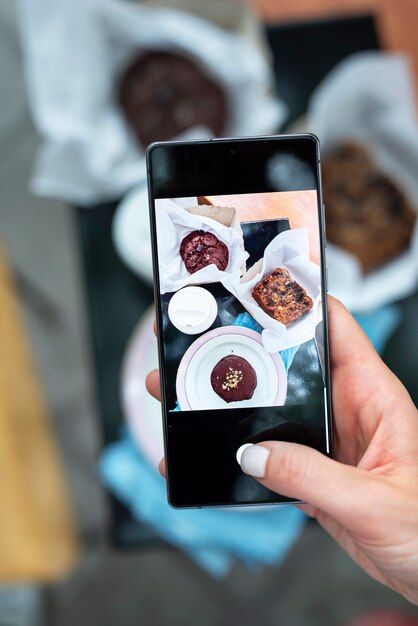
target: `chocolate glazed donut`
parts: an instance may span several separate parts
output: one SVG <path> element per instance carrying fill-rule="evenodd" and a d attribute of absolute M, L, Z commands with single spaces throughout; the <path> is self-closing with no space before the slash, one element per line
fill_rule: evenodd
<path fill-rule="evenodd" d="M 255 370 L 247 360 L 240 356 L 236 355 L 230 355 L 221 359 L 214 367 L 211 374 L 211 384 L 214 391 L 220 397 L 227 403 L 231 402 L 251 399 L 257 384 L 257 378 Z"/>

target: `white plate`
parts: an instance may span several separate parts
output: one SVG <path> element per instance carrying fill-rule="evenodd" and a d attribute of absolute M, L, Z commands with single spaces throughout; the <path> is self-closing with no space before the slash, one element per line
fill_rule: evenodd
<path fill-rule="evenodd" d="M 145 378 L 148 372 L 158 366 L 157 342 L 153 330 L 155 314 L 154 308 L 152 306 L 138 324 L 127 346 L 123 361 L 121 384 L 122 407 L 132 436 L 139 449 L 157 471 L 159 462 L 164 455 L 163 435 L 161 405 L 145 389 Z M 262 514 L 266 510 L 276 508 L 273 506 L 252 506 L 233 507 L 219 510 L 233 514 L 258 512 Z"/>
<path fill-rule="evenodd" d="M 147 186 L 145 182 L 132 189 L 121 201 L 116 210 L 112 225 L 112 236 L 115 247 L 121 258 L 132 271 L 148 282 L 152 284 L 153 280 L 152 259 L 149 217 L 149 207 Z"/>
<path fill-rule="evenodd" d="M 215 336 L 204 343 L 196 352 L 188 365 L 185 377 L 185 390 L 191 410 L 237 408 L 271 406 L 277 404 L 279 376 L 275 363 L 272 357 L 256 339 L 244 335 L 233 334 Z M 251 399 L 241 401 L 226 403 L 213 390 L 210 379 L 210 374 L 217 363 L 224 357 L 232 354 L 239 355 L 248 361 L 253 367 L 257 376 L 257 385 Z M 283 404 L 285 399 L 286 375 L 280 377 L 281 388 L 282 392 L 281 397 Z"/>

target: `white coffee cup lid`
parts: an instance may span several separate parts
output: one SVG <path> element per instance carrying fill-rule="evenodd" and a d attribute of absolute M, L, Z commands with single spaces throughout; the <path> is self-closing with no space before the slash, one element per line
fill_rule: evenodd
<path fill-rule="evenodd" d="M 186 334 L 196 334 L 204 331 L 212 325 L 218 313 L 218 308 L 216 300 L 210 292 L 202 287 L 192 286 L 188 286 L 176 292 L 170 300 L 168 308 L 168 315 L 170 320 L 177 329 Z"/>

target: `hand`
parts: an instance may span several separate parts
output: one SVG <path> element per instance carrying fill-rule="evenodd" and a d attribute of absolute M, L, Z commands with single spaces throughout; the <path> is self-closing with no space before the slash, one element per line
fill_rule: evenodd
<path fill-rule="evenodd" d="M 405 388 L 379 357 L 363 332 L 341 303 L 329 297 L 329 325 L 334 427 L 334 460 L 310 448 L 297 444 L 273 441 L 263 442 L 245 449 L 241 458 L 241 468 L 271 490 L 307 502 L 299 507 L 318 522 L 369 575 L 400 593 L 411 602 L 418 604 L 418 412 Z M 158 373 L 152 371 L 147 380 L 148 389 L 154 396 L 159 397 Z M 160 468 L 164 474 L 164 460 Z"/>

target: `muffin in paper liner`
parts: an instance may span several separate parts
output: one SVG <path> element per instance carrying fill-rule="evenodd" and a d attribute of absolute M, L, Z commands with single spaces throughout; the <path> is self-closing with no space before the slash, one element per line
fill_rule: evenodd
<path fill-rule="evenodd" d="M 223 275 L 232 276 L 238 281 L 245 270 L 245 264 L 248 254 L 244 249 L 241 229 L 234 209 L 226 207 L 195 207 L 183 208 L 170 199 L 159 199 L 155 201 L 160 289 L 162 294 L 176 291 L 187 285 L 198 285 L 208 283 L 222 282 Z M 229 254 L 228 264 L 224 271 L 219 270 L 215 264 L 211 264 L 193 273 L 189 273 L 180 254 L 181 243 L 186 236 L 197 229 L 212 233 L 227 246 Z"/>
<path fill-rule="evenodd" d="M 267 59 L 250 38 L 221 28 L 186 11 L 142 5 L 138 2 L 122 2 L 118 0 L 55 0 L 21 0 L 19 9 L 22 44 L 30 105 L 34 121 L 43 139 L 35 164 L 31 185 L 36 194 L 56 197 L 85 206 L 120 197 L 135 185 L 146 179 L 145 155 L 128 125 L 117 101 L 118 87 L 121 76 L 132 60 L 149 51 L 173 52 L 190 59 L 219 84 L 225 93 L 230 113 L 225 130 L 225 136 L 243 136 L 270 133 L 283 123 L 287 115 L 287 107 L 273 94 L 274 76 Z M 193 140 L 212 137 L 207 127 L 195 126 L 173 139 Z"/>
<path fill-rule="evenodd" d="M 222 279 L 223 285 L 239 300 L 242 305 L 263 328 L 262 336 L 263 344 L 268 352 L 273 352 L 297 346 L 308 341 L 314 337 L 316 326 L 322 318 L 320 305 L 321 297 L 321 279 L 319 266 L 309 260 L 309 253 L 308 234 L 306 229 L 301 228 L 283 232 L 276 236 L 266 248 L 263 257 L 248 270 L 240 281 L 234 276 L 227 276 Z M 288 270 L 293 279 L 302 286 L 313 301 L 312 309 L 295 321 L 286 326 L 269 315 L 257 304 L 252 295 L 252 289 L 277 267 L 282 267 Z"/>
<path fill-rule="evenodd" d="M 303 128 L 316 133 L 321 141 L 321 151 L 326 156 L 339 146 L 348 143 L 358 144 L 366 149 L 377 169 L 398 187 L 405 195 L 412 210 L 418 211 L 418 127 L 412 74 L 408 58 L 402 55 L 377 52 L 366 52 L 356 54 L 344 60 L 332 70 L 312 94 Z M 327 247 L 327 262 L 329 277 L 329 292 L 343 301 L 352 312 L 365 312 L 407 296 L 415 291 L 418 278 L 418 218 L 412 232 L 409 247 L 389 261 L 368 273 L 364 273 L 358 259 L 351 253 L 328 241 Z M 324 197 L 326 218 L 326 197 Z"/>

